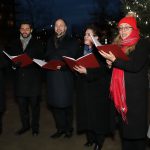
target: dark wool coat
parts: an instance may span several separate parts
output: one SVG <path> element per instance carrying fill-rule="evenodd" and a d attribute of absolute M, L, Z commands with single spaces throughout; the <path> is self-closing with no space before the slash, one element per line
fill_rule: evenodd
<path fill-rule="evenodd" d="M 6 60 L 2 51 L 3 50 L 5 49 L 1 46 L 0 47 L 0 112 L 3 112 L 5 109 L 5 86 L 4 88 L 5 84 L 5 76 L 4 72 L 6 72 L 4 70 L 7 65 L 7 60 Z"/>
<path fill-rule="evenodd" d="M 87 73 L 88 74 L 84 75 L 79 74 L 77 77 L 77 97 L 76 104 L 77 124 L 77 128 L 78 132 L 80 132 L 88 130 L 93 131 L 98 134 L 107 134 L 113 130 L 114 128 L 114 108 L 112 102 L 109 98 L 109 87 L 111 74 L 111 70 L 108 69 L 104 60 L 97 51 L 97 49 L 94 49 L 93 52 L 100 64 L 100 67 L 98 68 L 91 69 L 87 69 Z"/>
<path fill-rule="evenodd" d="M 58 107 L 60 108 L 67 107 L 71 105 L 72 105 L 73 100 L 74 86 L 74 78 L 73 74 L 67 66 L 64 67 L 63 66 L 60 70 L 54 71 L 48 70 L 47 73 L 47 77 L 48 95 L 48 104 L 54 107 Z M 57 45 L 58 47 L 55 46 L 55 42 L 54 37 L 50 38 L 47 45 L 46 58 L 47 61 L 56 59 L 57 60 L 62 60 L 63 62 L 63 55 L 75 58 L 77 57 L 79 48 L 79 45 L 76 40 L 73 39 L 67 35 L 66 35 L 62 37 L 57 41 Z"/>
<path fill-rule="evenodd" d="M 41 75 L 41 71 L 40 67 L 33 63 L 32 64 L 25 67 L 17 67 L 17 69 L 15 71 L 15 88 L 16 96 L 38 96 L 40 95 L 41 87 L 42 76 Z M 23 51 L 22 44 L 20 40 L 21 39 L 18 39 L 12 42 L 7 48 L 9 54 L 14 56 L 17 55 L 25 53 L 31 58 L 43 59 L 42 58 L 44 53 L 42 44 L 39 40 L 32 38 L 31 39 L 28 44 L 25 50 L 26 51 Z"/>
<path fill-rule="evenodd" d="M 121 124 L 121 132 L 123 137 L 128 138 L 141 138 L 146 137 L 147 129 L 147 117 L 148 87 L 148 67 L 149 61 L 148 57 L 150 50 L 149 46 L 150 46 L 148 42 L 143 40 L 140 40 L 136 46 L 135 50 L 130 53 L 129 55 L 130 59 L 129 61 L 125 61 L 118 59 L 113 63 L 113 66 L 124 70 L 125 80 L 126 96 L 126 100 L 128 109 L 127 116 L 128 124 L 127 124 L 123 122 Z"/>

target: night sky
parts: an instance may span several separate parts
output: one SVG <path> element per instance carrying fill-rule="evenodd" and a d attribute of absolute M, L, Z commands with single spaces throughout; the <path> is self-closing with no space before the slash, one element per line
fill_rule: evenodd
<path fill-rule="evenodd" d="M 102 8 L 103 7 L 104 7 L 107 13 L 107 15 L 114 16 L 118 16 L 120 12 L 120 4 L 121 4 L 120 0 L 16 0 L 16 18 L 18 23 L 22 20 L 28 20 L 33 22 L 35 28 L 39 28 L 40 29 L 45 28 L 49 28 L 56 18 L 64 18 L 70 26 L 71 25 L 76 25 L 78 26 L 86 23 L 91 21 L 91 14 L 96 11 L 100 12 Z"/>

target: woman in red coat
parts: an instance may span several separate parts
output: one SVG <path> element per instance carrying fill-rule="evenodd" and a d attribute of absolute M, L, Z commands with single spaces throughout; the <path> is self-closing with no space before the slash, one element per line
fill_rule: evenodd
<path fill-rule="evenodd" d="M 148 67 L 149 61 L 148 57 L 149 53 L 149 45 L 147 41 L 140 38 L 139 31 L 137 27 L 136 19 L 131 16 L 127 16 L 120 20 L 118 26 L 119 34 L 115 41 L 115 43 L 119 45 L 124 53 L 130 58 L 126 61 L 116 58 L 114 54 L 110 52 L 106 54 L 103 50 L 100 53 L 106 60 L 109 66 L 113 68 L 110 89 L 111 96 L 118 111 L 121 115 L 122 119 L 120 121 L 120 127 L 122 142 L 122 150 L 146 150 L 146 143 L 145 143 L 147 128 L 147 112 L 148 90 Z"/>

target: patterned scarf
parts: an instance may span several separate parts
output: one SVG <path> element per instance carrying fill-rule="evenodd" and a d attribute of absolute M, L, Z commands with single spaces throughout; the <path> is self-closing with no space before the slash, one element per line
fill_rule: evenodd
<path fill-rule="evenodd" d="M 90 49 L 88 45 L 84 45 L 84 55 L 88 54 L 92 52 L 92 50 L 91 47 Z"/>
<path fill-rule="evenodd" d="M 20 35 L 20 39 L 22 44 L 23 50 L 24 52 L 29 42 L 32 37 L 32 35 L 28 36 L 30 37 L 24 38 Z"/>
<path fill-rule="evenodd" d="M 115 106 L 117 110 L 121 115 L 124 122 L 125 121 L 127 124 L 127 120 L 126 115 L 128 110 L 126 102 L 126 90 L 125 85 L 124 70 L 116 68 L 113 68 L 112 77 L 111 76 L 110 93 L 112 99 L 113 99 Z M 126 38 L 127 39 L 122 40 L 121 44 L 122 48 L 122 50 L 125 54 L 126 47 L 133 45 L 137 43 L 140 37 L 139 35 L 139 31 L 138 29 L 136 30 L 133 29 L 132 33 Z"/>

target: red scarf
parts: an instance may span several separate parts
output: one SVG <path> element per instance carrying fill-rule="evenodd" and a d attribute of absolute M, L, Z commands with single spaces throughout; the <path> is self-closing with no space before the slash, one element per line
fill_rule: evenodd
<path fill-rule="evenodd" d="M 127 120 L 126 115 L 128 110 L 126 102 L 126 92 L 125 83 L 124 74 L 124 70 L 116 68 L 113 68 L 112 76 L 111 79 L 110 90 L 111 98 L 113 99 L 115 106 L 117 110 L 121 115 L 123 120 L 126 122 L 127 122 Z M 122 40 L 121 44 L 122 48 L 122 51 L 125 52 L 126 48 L 127 47 L 133 45 L 137 43 L 140 37 L 139 35 L 139 31 L 138 29 L 136 30 L 133 29 L 132 33 L 126 38 L 127 39 Z"/>

